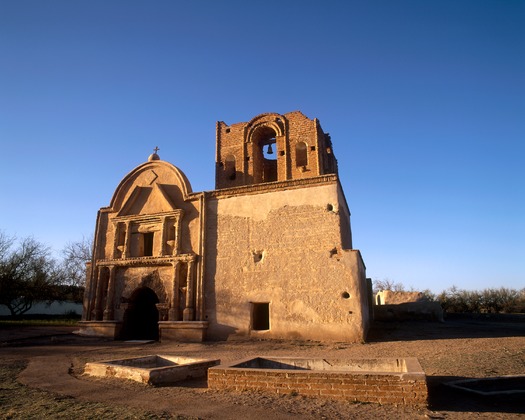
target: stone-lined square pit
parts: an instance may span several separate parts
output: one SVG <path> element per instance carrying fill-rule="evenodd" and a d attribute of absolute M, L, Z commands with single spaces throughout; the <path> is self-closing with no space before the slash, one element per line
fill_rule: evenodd
<path fill-rule="evenodd" d="M 383 404 L 403 404 L 413 406 L 427 406 L 428 393 L 425 374 L 416 358 L 389 358 L 342 360 L 274 357 L 257 357 L 210 368 L 208 374 L 208 386 L 213 389 L 236 390 L 258 390 L 282 394 L 294 394 L 316 396 L 360 402 L 371 402 Z"/>
<path fill-rule="evenodd" d="M 205 377 L 209 368 L 219 364 L 220 359 L 199 359 L 175 356 L 157 355 L 149 355 L 147 356 L 116 360 L 86 363 L 84 371 L 86 375 L 101 377 L 110 377 L 126 379 L 157 386 L 173 383 L 187 379 Z"/>

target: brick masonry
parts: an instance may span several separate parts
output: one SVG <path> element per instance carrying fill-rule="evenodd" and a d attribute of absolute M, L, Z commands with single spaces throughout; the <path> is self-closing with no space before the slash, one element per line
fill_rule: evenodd
<path fill-rule="evenodd" d="M 413 373 L 389 373 L 317 371 L 274 369 L 242 369 L 229 366 L 219 366 L 208 370 L 208 386 L 212 389 L 235 391 L 256 390 L 270 393 L 300 395 L 358 402 L 366 402 L 384 404 L 404 405 L 420 407 L 426 407 L 428 394 L 425 374 L 421 372 Z"/>
<path fill-rule="evenodd" d="M 232 335 L 285 339 L 357 342 L 364 342 L 370 324 L 371 302 L 365 266 L 359 250 L 353 248 L 349 208 L 338 175 L 338 167 L 330 136 L 322 130 L 320 122 L 296 111 L 287 114 L 265 113 L 245 122 L 228 125 L 223 122 L 217 123 L 216 174 L 216 190 L 206 192 L 193 192 L 189 181 L 182 171 L 155 153 L 125 176 L 117 187 L 109 205 L 100 209 L 97 218 L 93 260 L 87 274 L 81 333 L 89 335 L 95 334 L 124 339 L 183 340 L 187 341 L 226 340 Z"/>

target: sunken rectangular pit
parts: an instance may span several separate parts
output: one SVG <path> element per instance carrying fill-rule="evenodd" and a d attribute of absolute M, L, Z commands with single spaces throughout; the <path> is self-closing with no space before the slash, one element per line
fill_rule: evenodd
<path fill-rule="evenodd" d="M 345 360 L 272 357 L 258 357 L 214 367 L 208 371 L 208 387 L 213 389 L 234 390 L 257 390 L 283 394 L 315 396 L 352 401 L 415 406 L 426 406 L 428 394 L 425 374 L 416 358 L 386 358 Z"/>
<path fill-rule="evenodd" d="M 205 377 L 209 368 L 219 364 L 221 360 L 215 359 L 198 359 L 185 357 L 158 355 L 147 355 L 149 356 L 107 361 L 86 363 L 84 371 L 84 374 L 98 377 L 111 377 L 132 380 L 143 383 L 156 386 L 169 384 L 188 379 L 195 378 Z"/>
<path fill-rule="evenodd" d="M 481 378 L 463 379 L 445 383 L 447 386 L 484 397 L 518 396 L 523 398 L 525 395 L 525 375 L 508 375 L 504 376 Z"/>

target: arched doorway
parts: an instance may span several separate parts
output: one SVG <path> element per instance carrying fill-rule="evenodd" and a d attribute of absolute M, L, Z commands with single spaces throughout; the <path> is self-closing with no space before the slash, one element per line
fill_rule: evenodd
<path fill-rule="evenodd" d="M 153 290 L 147 287 L 142 287 L 135 290 L 132 295 L 127 309 L 124 314 L 122 333 L 122 339 L 129 340 L 159 340 L 159 335 L 158 328 L 159 314 L 156 305 L 160 301 Z"/>

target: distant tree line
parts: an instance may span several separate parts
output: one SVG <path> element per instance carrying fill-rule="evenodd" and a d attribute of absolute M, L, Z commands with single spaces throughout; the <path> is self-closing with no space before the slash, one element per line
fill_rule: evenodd
<path fill-rule="evenodd" d="M 0 304 L 8 308 L 12 316 L 18 316 L 28 311 L 35 302 L 51 302 L 56 300 L 65 301 L 82 302 L 85 281 L 86 265 L 91 259 L 93 244 L 92 237 L 67 243 L 61 253 L 63 259 L 59 260 L 52 257 L 50 248 L 31 237 L 18 240 L 0 231 Z M 504 287 L 470 291 L 453 286 L 437 294 L 427 290 L 421 291 L 428 300 L 438 302 L 446 312 L 497 313 L 525 312 L 525 288 L 518 290 Z M 416 291 L 412 288 L 407 290 L 403 284 L 386 279 L 373 281 L 374 294 L 381 290 L 406 291 Z"/>
<path fill-rule="evenodd" d="M 62 259 L 58 260 L 52 257 L 50 248 L 31 237 L 24 238 L 19 240 L 0 231 L 0 304 L 7 307 L 12 316 L 20 316 L 29 310 L 35 302 L 51 302 L 56 300 L 65 301 L 81 302 L 84 290 L 85 274 L 86 263 L 91 260 L 92 244 L 92 238 L 85 238 L 80 241 L 68 243 L 62 251 Z"/>
<path fill-rule="evenodd" d="M 427 289 L 421 291 L 429 301 L 438 302 L 446 312 L 451 313 L 525 313 L 525 288 L 519 290 L 505 287 L 493 288 L 489 288 L 481 290 L 466 290 L 453 286 L 443 291 L 436 294 Z M 381 290 L 403 291 L 417 291 L 412 288 L 409 290 L 401 283 L 387 279 L 383 280 L 374 280 L 373 285 L 374 294 Z"/>

